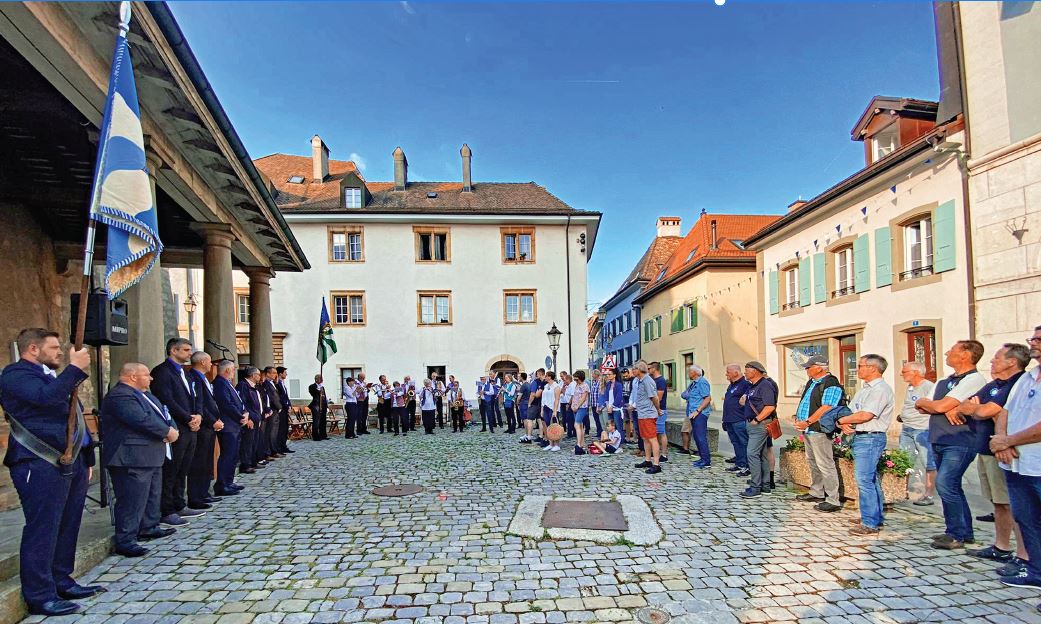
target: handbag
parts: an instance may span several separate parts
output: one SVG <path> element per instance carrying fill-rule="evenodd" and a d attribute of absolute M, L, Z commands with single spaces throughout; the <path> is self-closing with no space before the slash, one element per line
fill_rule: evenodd
<path fill-rule="evenodd" d="M 782 435 L 780 423 L 777 418 L 772 418 L 765 426 L 767 431 L 772 439 L 779 439 Z"/>
<path fill-rule="evenodd" d="M 557 417 L 554 413 L 551 424 L 546 429 L 546 437 L 550 442 L 555 443 L 559 442 L 564 437 L 564 428 L 557 421 Z"/>

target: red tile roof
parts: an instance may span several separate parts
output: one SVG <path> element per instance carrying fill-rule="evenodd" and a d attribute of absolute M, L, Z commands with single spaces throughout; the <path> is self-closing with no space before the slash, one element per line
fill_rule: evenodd
<path fill-rule="evenodd" d="M 647 250 L 621 285 L 616 293 L 616 295 L 624 290 L 637 281 L 649 282 L 659 273 L 662 267 L 666 265 L 675 250 L 684 239 L 680 236 L 659 236 L 652 241 Z"/>
<path fill-rule="evenodd" d="M 519 183 L 474 183 L 472 192 L 463 193 L 461 182 L 409 182 L 405 191 L 394 191 L 394 182 L 366 182 L 365 186 L 371 196 L 364 207 L 350 212 L 406 212 L 487 214 L 491 213 L 600 215 L 596 212 L 575 210 L 541 186 L 533 182 Z M 353 162 L 329 160 L 330 176 L 323 182 L 312 182 L 312 160 L 308 157 L 279 154 L 274 154 L 255 161 L 255 165 L 271 182 L 276 190 L 274 194 L 276 203 L 282 212 L 343 212 L 340 195 L 340 181 L 352 171 L 362 177 Z M 287 181 L 292 176 L 304 177 L 304 184 L 292 184 Z"/>

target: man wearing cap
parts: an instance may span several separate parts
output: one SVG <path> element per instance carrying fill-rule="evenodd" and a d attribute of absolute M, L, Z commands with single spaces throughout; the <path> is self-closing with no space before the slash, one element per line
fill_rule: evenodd
<path fill-rule="evenodd" d="M 751 385 L 744 395 L 742 403 L 746 413 L 748 436 L 747 453 L 751 479 L 750 486 L 739 494 L 743 497 L 748 498 L 759 496 L 762 492 L 771 492 L 770 475 L 772 467 L 771 463 L 767 458 L 767 446 L 771 438 L 766 426 L 769 421 L 776 417 L 776 409 L 778 390 L 776 383 L 766 375 L 765 366 L 757 361 L 751 361 L 745 364 L 745 376 Z"/>
<path fill-rule="evenodd" d="M 842 508 L 839 494 L 839 480 L 833 454 L 832 437 L 821 432 L 819 421 L 830 409 L 845 402 L 843 387 L 837 378 L 829 372 L 829 359 L 824 355 L 813 355 L 802 364 L 808 378 L 794 420 L 794 427 L 803 433 L 807 457 L 811 475 L 810 491 L 797 497 L 800 501 L 817 503 L 815 510 L 829 513 L 838 511 Z"/>

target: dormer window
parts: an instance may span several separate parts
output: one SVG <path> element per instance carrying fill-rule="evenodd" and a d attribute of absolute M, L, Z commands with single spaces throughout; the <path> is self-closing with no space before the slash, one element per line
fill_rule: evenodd
<path fill-rule="evenodd" d="M 344 188 L 344 207 L 350 209 L 357 209 L 362 207 L 361 188 Z"/>
<path fill-rule="evenodd" d="M 293 184 L 300 184 L 304 183 L 305 177 L 296 175 L 288 178 L 287 182 Z"/>
<path fill-rule="evenodd" d="M 877 161 L 894 152 L 899 148 L 899 136 L 897 123 L 892 123 L 887 127 L 871 137 L 872 155 L 872 162 Z"/>
<path fill-rule="evenodd" d="M 657 276 L 656 275 L 655 281 L 660 281 L 664 276 L 667 270 L 667 267 L 663 267 Z"/>

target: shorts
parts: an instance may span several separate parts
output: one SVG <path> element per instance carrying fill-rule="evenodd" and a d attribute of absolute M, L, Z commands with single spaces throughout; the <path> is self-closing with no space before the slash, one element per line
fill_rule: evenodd
<path fill-rule="evenodd" d="M 542 417 L 544 422 L 546 426 L 551 425 L 553 417 L 553 412 L 551 407 L 546 406 L 542 406 Z"/>
<path fill-rule="evenodd" d="M 660 416 L 656 420 L 656 433 L 659 435 L 663 435 L 666 433 L 667 413 L 663 410 Z"/>
<path fill-rule="evenodd" d="M 638 423 L 639 435 L 641 439 L 648 440 L 655 439 L 657 435 L 656 420 L 653 418 L 639 418 Z"/>
<path fill-rule="evenodd" d="M 586 426 L 588 419 L 588 408 L 580 408 L 574 411 L 574 424 Z"/>
<path fill-rule="evenodd" d="M 683 419 L 681 430 L 682 433 L 692 433 L 692 418 L 687 417 Z"/>
<path fill-rule="evenodd" d="M 606 446 L 605 444 L 605 452 L 608 454 L 614 454 L 618 452 L 618 449 L 612 445 L 611 444 L 607 444 Z"/>
<path fill-rule="evenodd" d="M 529 405 L 523 416 L 525 420 L 538 420 L 540 415 L 540 410 L 541 406 L 537 404 Z"/>
<path fill-rule="evenodd" d="M 976 459 L 981 488 L 981 494 L 994 504 L 1008 505 L 1010 502 L 1005 473 L 994 456 L 979 454 Z"/>

